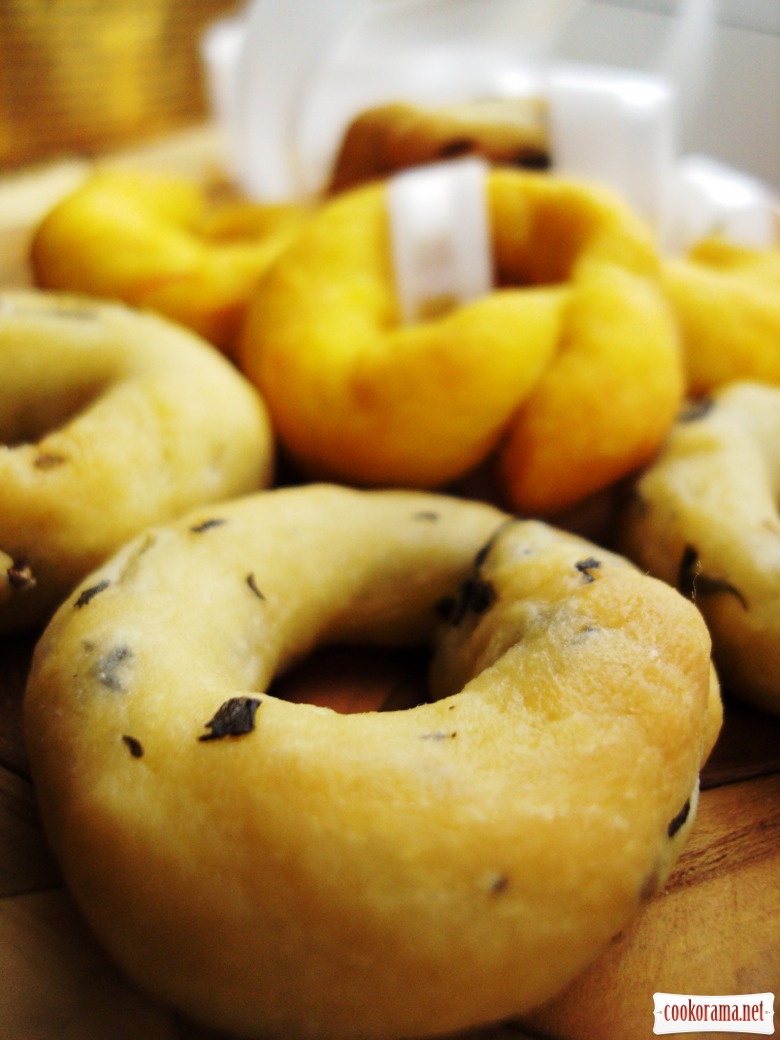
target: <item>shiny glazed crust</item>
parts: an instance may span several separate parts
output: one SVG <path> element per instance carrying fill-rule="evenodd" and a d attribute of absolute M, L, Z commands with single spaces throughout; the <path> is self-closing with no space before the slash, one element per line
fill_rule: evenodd
<path fill-rule="evenodd" d="M 416 492 L 366 492 L 312 485 L 258 494 L 147 532 L 86 580 L 57 614 L 38 646 L 25 699 L 25 733 L 43 819 L 70 886 L 99 937 L 133 979 L 198 1019 L 249 1037 L 386 1039 L 437 1034 L 519 1013 L 553 995 L 598 953 L 663 883 L 695 815 L 698 771 L 721 722 L 706 628 L 698 612 L 675 591 L 593 546 L 537 523 L 514 521 L 486 505 Z M 433 640 L 432 701 L 407 710 L 353 714 L 281 700 L 268 690 L 274 675 L 320 643 L 354 641 L 408 644 Z"/>
<path fill-rule="evenodd" d="M 685 411 L 671 430 L 657 461 L 640 477 L 622 522 L 621 546 L 640 565 L 692 598 L 704 617 L 712 634 L 715 660 L 724 683 L 733 693 L 769 710 L 780 713 L 780 518 L 777 505 L 780 489 L 780 388 L 747 381 L 728 384 Z"/>
<path fill-rule="evenodd" d="M 512 170 L 491 171 L 487 183 L 495 267 L 495 291 L 429 320 L 403 324 L 399 316 L 391 262 L 385 185 L 374 185 L 345 193 L 324 206 L 264 278 L 250 306 L 239 349 L 239 364 L 267 400 L 279 439 L 308 477 L 365 485 L 440 488 L 495 456 L 505 500 L 513 511 L 542 515 L 567 509 L 648 461 L 675 416 L 684 389 L 676 328 L 660 286 L 659 264 L 648 230 L 611 195 L 583 183 Z"/>
<path fill-rule="evenodd" d="M 270 481 L 273 458 L 272 434 L 267 413 L 256 391 L 209 345 L 165 320 L 115 304 L 39 291 L 5 291 L 0 298 L 0 632 L 29 627 L 44 622 L 80 579 L 146 525 L 168 519 L 204 502 L 255 490 Z"/>

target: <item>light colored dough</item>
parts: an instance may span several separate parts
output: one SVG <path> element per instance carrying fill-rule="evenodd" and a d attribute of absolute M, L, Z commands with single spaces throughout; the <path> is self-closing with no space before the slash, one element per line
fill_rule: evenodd
<path fill-rule="evenodd" d="M 85 298 L 33 291 L 2 291 L 0 299 L 0 632 L 41 624 L 83 576 L 143 527 L 175 516 L 198 504 L 258 489 L 270 480 L 273 460 L 273 437 L 265 406 L 256 391 L 218 352 L 194 335 L 156 316 Z"/>
<path fill-rule="evenodd" d="M 686 412 L 673 427 L 657 460 L 639 479 L 621 523 L 620 546 L 643 567 L 693 598 L 712 634 L 716 665 L 725 684 L 733 693 L 771 711 L 780 712 L 780 517 L 777 504 L 780 493 L 780 388 L 759 383 L 739 382 L 726 385 Z"/>
<path fill-rule="evenodd" d="M 247 1037 L 372 1040 L 441 1034 L 521 1012 L 553 995 L 605 947 L 664 881 L 695 816 L 698 771 L 721 722 L 706 627 L 697 611 L 672 589 L 589 544 L 532 522 L 512 521 L 484 504 L 412 492 L 364 492 L 314 485 L 253 495 L 148 532 L 93 574 L 60 610 L 37 648 L 25 700 L 25 734 L 45 826 L 69 884 L 97 934 L 133 979 L 198 1019 Z M 433 639 L 432 701 L 407 710 L 348 714 L 278 699 L 268 687 L 276 673 L 324 642 L 413 643 Z"/>

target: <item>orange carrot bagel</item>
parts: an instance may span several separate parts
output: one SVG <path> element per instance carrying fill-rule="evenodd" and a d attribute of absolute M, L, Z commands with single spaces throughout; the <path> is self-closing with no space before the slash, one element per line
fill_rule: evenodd
<path fill-rule="evenodd" d="M 551 160 L 546 105 L 540 97 L 515 97 L 471 101 L 452 105 L 428 107 L 398 102 L 384 104 L 359 112 L 347 127 L 334 160 L 328 187 L 329 192 L 339 192 L 367 181 L 385 177 L 403 169 L 465 154 L 478 154 L 497 164 L 539 169 L 549 167 Z"/>
<path fill-rule="evenodd" d="M 692 395 L 702 394 L 736 380 L 755 380 L 780 385 L 780 246 L 757 248 L 741 246 L 717 237 L 710 237 L 699 242 L 686 256 L 669 260 L 664 267 L 664 283 L 681 329 L 687 387 Z"/>
<path fill-rule="evenodd" d="M 31 259 L 37 284 L 43 288 L 82 293 L 120 300 L 132 305 L 154 310 L 190 328 L 230 355 L 250 294 L 272 259 L 287 245 L 307 219 L 307 209 L 297 205 L 263 205 L 237 200 L 218 200 L 212 203 L 205 187 L 185 177 L 105 168 L 96 171 L 45 216 L 32 238 Z"/>
<path fill-rule="evenodd" d="M 307 475 L 366 486 L 442 487 L 496 455 L 508 506 L 518 512 L 551 513 L 577 503 L 647 461 L 679 408 L 683 383 L 676 328 L 660 285 L 659 263 L 650 233 L 613 195 L 578 182 L 507 169 L 494 169 L 487 180 L 496 288 L 485 296 L 422 321 L 401 322 L 389 242 L 386 185 L 378 184 L 346 192 L 322 207 L 290 248 L 272 265 L 253 298 L 241 338 L 238 363 L 266 398 L 281 443 Z"/>

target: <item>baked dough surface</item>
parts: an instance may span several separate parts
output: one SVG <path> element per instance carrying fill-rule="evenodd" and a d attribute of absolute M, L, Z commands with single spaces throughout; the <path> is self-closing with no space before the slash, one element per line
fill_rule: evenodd
<path fill-rule="evenodd" d="M 309 208 L 295 203 L 272 205 L 225 197 L 186 177 L 112 169 L 98 169 L 47 214 L 36 229 L 31 244 L 31 261 L 38 286 L 46 289 L 80 293 L 121 300 L 133 306 L 153 310 L 191 329 L 231 356 L 249 298 L 268 266 L 306 223 Z"/>
<path fill-rule="evenodd" d="M 708 634 L 697 610 L 670 587 L 642 575 L 625 561 L 537 523 L 516 521 L 486 505 L 416 492 L 364 492 L 314 485 L 268 492 L 198 510 L 174 524 L 149 530 L 86 580 L 58 612 L 37 648 L 25 701 L 25 733 L 43 820 L 71 888 L 99 937 L 132 978 L 197 1018 L 248 1037 L 389 1039 L 436 1035 L 517 1014 L 552 996 L 600 951 L 664 882 L 695 816 L 698 771 L 721 723 Z M 275 697 L 272 678 L 318 644 L 337 641 L 409 645 L 431 640 L 433 647 L 431 701 L 406 710 L 344 714 Z"/>
<path fill-rule="evenodd" d="M 765 248 L 743 247 L 717 237 L 701 240 L 686 256 L 666 260 L 663 271 L 664 288 L 672 304 L 681 334 L 688 392 L 693 395 L 701 395 L 738 379 L 780 384 L 780 244 Z"/>
<path fill-rule="evenodd" d="M 2 291 L 0 299 L 0 632 L 29 627 L 42 623 L 81 578 L 145 526 L 170 518 L 204 502 L 253 491 L 270 482 L 273 465 L 273 436 L 267 411 L 257 392 L 218 352 L 193 334 L 155 316 L 103 301 L 40 291 Z"/>
<path fill-rule="evenodd" d="M 400 319 L 392 261 L 385 184 L 372 185 L 341 194 L 321 208 L 298 239 L 272 266 L 253 297 L 241 338 L 238 363 L 267 401 L 280 442 L 307 477 L 366 486 L 445 487 L 490 459 L 497 463 L 502 501 L 511 511 L 544 516 L 572 507 L 648 462 L 674 418 L 684 391 L 677 330 L 661 288 L 659 262 L 649 230 L 612 195 L 583 182 L 507 169 L 494 169 L 486 179 L 495 269 L 494 291 L 418 322 Z"/>
<path fill-rule="evenodd" d="M 659 457 L 639 479 L 621 522 L 620 545 L 639 565 L 682 591 L 701 611 L 712 635 L 715 660 L 722 679 L 731 692 L 765 709 L 780 713 L 780 517 L 777 506 L 780 487 L 780 388 L 742 380 L 725 385 L 684 412 L 671 429 Z"/>
<path fill-rule="evenodd" d="M 347 127 L 335 159 L 328 187 L 329 192 L 336 193 L 408 168 L 465 155 L 480 155 L 492 163 L 544 170 L 551 162 L 546 103 L 539 97 L 484 100 L 444 106 L 427 107 L 405 103 L 391 103 L 368 109 L 358 114 Z"/>

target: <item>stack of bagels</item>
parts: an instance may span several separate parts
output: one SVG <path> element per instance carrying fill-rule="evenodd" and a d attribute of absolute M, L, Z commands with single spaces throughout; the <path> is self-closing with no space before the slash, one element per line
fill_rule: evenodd
<path fill-rule="evenodd" d="M 36 289 L 0 291 L 0 632 L 39 631 L 25 699 L 25 738 L 45 829 L 76 900 L 103 945 L 136 983 L 203 1023 L 245 1038 L 398 1040 L 443 1035 L 521 1015 L 555 996 L 594 959 L 664 885 L 695 822 L 699 774 L 722 728 L 721 690 L 780 713 L 780 453 L 780 248 L 746 249 L 708 238 L 683 257 L 662 256 L 652 229 L 610 190 L 553 172 L 532 112 L 512 126 L 470 111 L 429 112 L 395 104 L 363 114 L 346 136 L 328 189 L 318 201 L 269 206 L 174 177 L 99 168 L 42 219 L 31 244 Z M 417 322 L 402 318 L 392 264 L 387 180 L 401 169 L 470 152 L 484 156 L 493 288 L 471 302 L 448 302 Z M 429 698 L 407 710 L 346 713 L 276 697 L 273 681 L 318 647 L 335 642 L 430 648 Z"/>

